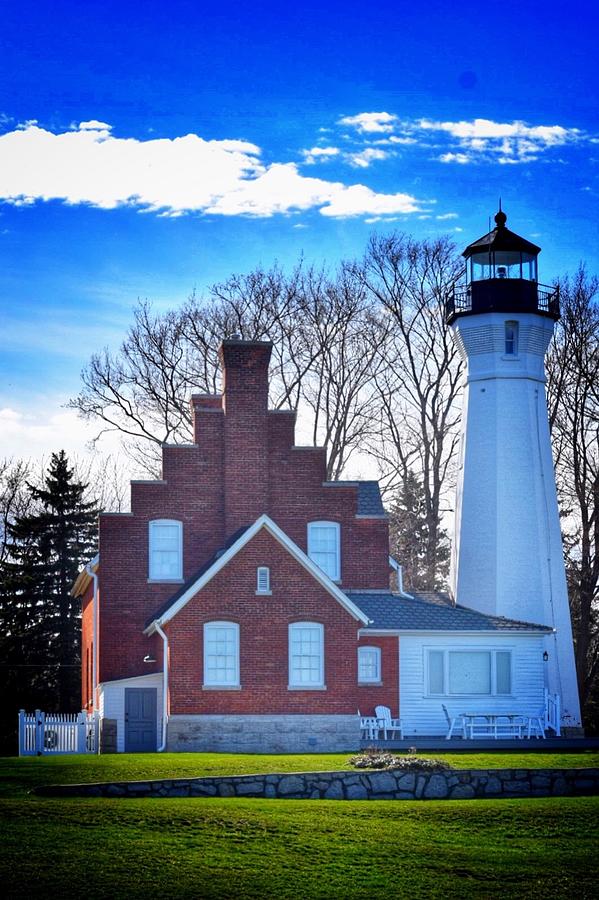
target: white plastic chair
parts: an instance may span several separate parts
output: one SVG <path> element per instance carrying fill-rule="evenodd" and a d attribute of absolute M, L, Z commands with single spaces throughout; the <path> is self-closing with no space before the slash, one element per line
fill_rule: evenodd
<path fill-rule="evenodd" d="M 446 706 L 441 703 L 448 727 L 448 732 L 446 736 L 446 740 L 449 740 L 452 736 L 454 729 L 460 729 L 462 733 L 462 738 L 467 739 L 466 723 L 464 718 L 462 715 L 451 717 Z"/>
<path fill-rule="evenodd" d="M 533 732 L 535 732 L 535 737 L 539 738 L 546 739 L 545 718 L 544 712 L 527 717 L 528 725 L 527 735 L 529 739 L 533 736 Z"/>
<path fill-rule="evenodd" d="M 401 721 L 399 718 L 392 718 L 390 708 L 385 706 L 377 706 L 375 709 L 376 717 L 382 722 L 383 734 L 385 741 L 389 732 L 391 736 L 399 732 L 400 739 L 403 739 L 403 729 Z"/>
<path fill-rule="evenodd" d="M 360 721 L 361 739 L 377 740 L 379 737 L 379 733 L 381 729 L 381 721 L 375 716 L 362 716 L 358 709 L 358 714 Z"/>

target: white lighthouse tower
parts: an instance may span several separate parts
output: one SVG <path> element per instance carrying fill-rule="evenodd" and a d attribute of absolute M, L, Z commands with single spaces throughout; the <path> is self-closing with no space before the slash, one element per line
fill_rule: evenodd
<path fill-rule="evenodd" d="M 537 279 L 537 258 L 540 248 L 506 229 L 506 215 L 499 209 L 493 231 L 466 247 L 466 285 L 453 291 L 447 302 L 447 320 L 466 366 L 452 571 L 452 587 L 456 603 L 493 615 L 551 626 L 554 631 L 546 640 L 544 656 L 547 688 L 561 697 L 563 725 L 580 726 L 580 711 L 545 391 L 544 357 L 559 315 L 559 291 L 541 286 Z"/>

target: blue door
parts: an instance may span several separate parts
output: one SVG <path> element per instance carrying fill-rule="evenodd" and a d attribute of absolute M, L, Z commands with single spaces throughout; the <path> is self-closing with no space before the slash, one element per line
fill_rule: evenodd
<path fill-rule="evenodd" d="M 154 752 L 157 748 L 157 690 L 153 688 L 125 688 L 125 752 Z"/>

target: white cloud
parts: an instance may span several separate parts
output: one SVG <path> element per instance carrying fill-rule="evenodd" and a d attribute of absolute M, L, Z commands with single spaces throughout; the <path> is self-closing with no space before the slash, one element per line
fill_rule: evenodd
<path fill-rule="evenodd" d="M 419 119 L 413 126 L 421 132 L 444 133 L 457 141 L 457 150 L 443 153 L 437 158 L 442 162 L 470 163 L 479 159 L 488 160 L 494 159 L 503 164 L 525 163 L 535 161 L 539 154 L 549 149 L 580 140 L 583 132 L 575 128 L 565 128 L 559 125 L 529 125 L 522 121 L 503 123 L 481 118 L 468 121 L 436 121 L 428 119 Z"/>
<path fill-rule="evenodd" d="M 462 164 L 466 164 L 473 161 L 474 157 L 468 154 L 464 153 L 459 153 L 447 152 L 438 157 L 439 161 L 446 163 L 454 162 Z"/>
<path fill-rule="evenodd" d="M 450 213 L 441 214 L 434 217 L 438 220 L 446 220 L 458 218 L 458 214 L 454 212 L 448 212 Z"/>
<path fill-rule="evenodd" d="M 352 126 L 362 133 L 384 133 L 393 131 L 397 120 L 397 116 L 384 112 L 365 112 L 352 116 L 344 117 L 338 120 L 339 124 Z"/>
<path fill-rule="evenodd" d="M 352 126 L 356 130 L 352 136 L 344 135 L 346 139 L 368 146 L 412 146 L 429 148 L 435 150 L 437 160 L 445 163 L 467 164 L 477 162 L 492 162 L 504 164 L 530 163 L 537 160 L 543 153 L 565 145 L 583 141 L 592 142 L 598 139 L 577 128 L 566 127 L 558 124 L 547 124 L 534 125 L 521 120 L 509 122 L 500 122 L 478 117 L 471 120 L 448 121 L 425 118 L 411 120 L 403 119 L 389 112 L 364 112 L 353 116 L 348 116 L 338 120 L 337 125 Z M 359 148 L 355 148 L 354 155 L 359 167 Z"/>
<path fill-rule="evenodd" d="M 381 210 L 413 212 L 421 210 L 421 201 L 408 194 L 378 194 L 363 185 L 349 185 L 301 175 L 295 163 L 262 163 L 260 147 L 244 140 L 205 140 L 194 133 L 173 139 L 138 140 L 114 137 L 108 124 L 89 119 L 70 131 L 57 134 L 31 123 L 0 136 L 0 198 L 15 205 L 31 204 L 39 200 L 59 199 L 68 204 L 89 204 L 106 210 L 125 205 L 164 215 L 175 216 L 194 211 L 218 215 L 268 216 L 316 208 L 325 216 L 372 214 Z M 333 156 L 338 148 L 328 148 L 318 148 L 326 155 Z M 373 158 L 384 152 L 372 150 Z"/>
<path fill-rule="evenodd" d="M 386 159 L 389 155 L 389 153 L 377 148 L 369 147 L 359 152 L 351 153 L 346 155 L 347 160 L 355 167 L 362 168 L 368 168 L 373 161 Z"/>
<path fill-rule="evenodd" d="M 86 121 L 80 122 L 78 126 L 73 126 L 73 130 L 79 130 L 83 131 L 88 130 L 99 131 L 97 130 L 109 132 L 112 130 L 112 126 L 106 123 L 95 120 Z"/>
<path fill-rule="evenodd" d="M 344 187 L 332 197 L 328 205 L 321 209 L 321 213 L 326 216 L 337 217 L 355 216 L 363 214 L 378 215 L 391 215 L 395 213 L 412 213 L 419 212 L 422 208 L 419 202 L 412 196 L 404 193 L 388 194 L 379 194 L 362 185 L 356 185 L 349 187 Z"/>
<path fill-rule="evenodd" d="M 339 148 L 330 146 L 324 147 L 320 147 L 316 146 L 309 149 L 302 150 L 302 154 L 304 157 L 304 162 L 307 164 L 314 164 L 320 161 L 327 161 L 340 154 Z"/>
<path fill-rule="evenodd" d="M 406 136 L 402 136 L 392 135 L 387 139 L 391 144 L 404 145 L 409 145 L 417 143 L 416 139 L 412 137 Z"/>

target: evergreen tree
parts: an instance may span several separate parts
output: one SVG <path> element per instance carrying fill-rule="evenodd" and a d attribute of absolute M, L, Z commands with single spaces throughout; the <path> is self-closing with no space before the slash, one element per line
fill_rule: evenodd
<path fill-rule="evenodd" d="M 0 649 L 2 681 L 4 731 L 13 732 L 18 708 L 39 708 L 64 712 L 80 709 L 79 685 L 80 679 L 79 660 L 80 600 L 70 596 L 70 590 L 81 566 L 94 554 L 97 543 L 97 504 L 83 500 L 87 485 L 76 481 L 63 450 L 53 456 L 41 487 L 28 484 L 32 502 L 32 511 L 15 519 L 8 527 L 9 545 L 7 558 L 0 569 Z"/>
<path fill-rule="evenodd" d="M 389 512 L 390 520 L 390 554 L 403 566 L 403 579 L 406 590 L 437 590 L 445 588 L 449 569 L 450 550 L 448 537 L 445 530 L 440 531 L 436 546 L 435 572 L 430 572 L 429 531 L 425 494 L 422 483 L 413 471 L 408 470 L 403 478 L 400 490 Z"/>

